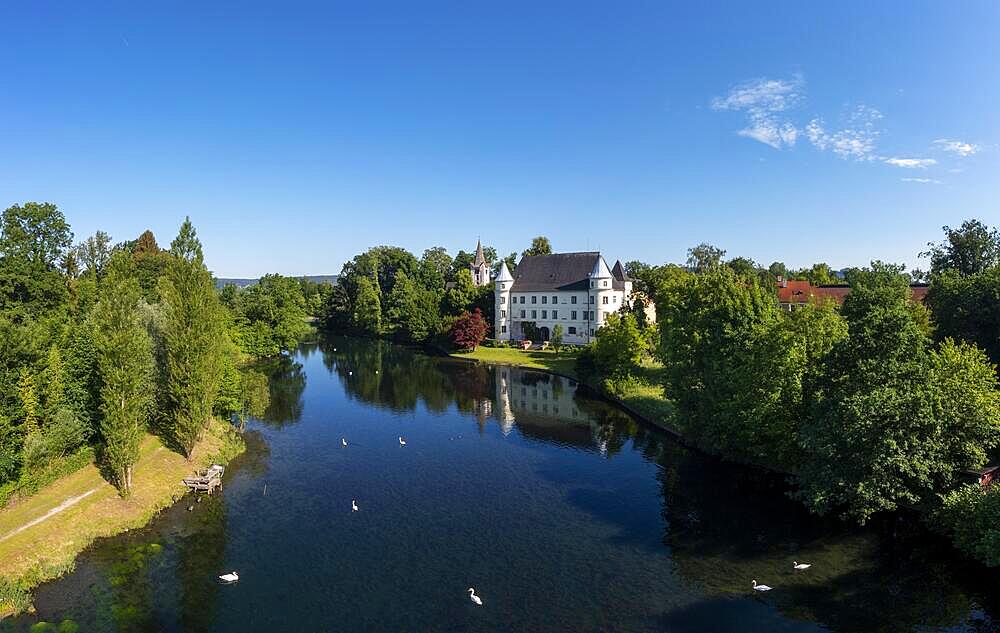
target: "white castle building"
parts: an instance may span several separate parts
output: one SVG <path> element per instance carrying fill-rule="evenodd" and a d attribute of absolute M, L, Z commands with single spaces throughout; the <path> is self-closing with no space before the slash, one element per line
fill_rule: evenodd
<path fill-rule="evenodd" d="M 534 323 L 539 340 L 549 340 L 556 325 L 562 325 L 564 343 L 585 344 L 592 340 L 609 315 L 629 306 L 634 299 L 633 283 L 618 260 L 611 269 L 599 252 L 580 252 L 533 256 L 523 256 L 512 275 L 504 262 L 495 281 L 495 309 L 494 337 L 499 340 L 525 340 L 525 324 Z"/>

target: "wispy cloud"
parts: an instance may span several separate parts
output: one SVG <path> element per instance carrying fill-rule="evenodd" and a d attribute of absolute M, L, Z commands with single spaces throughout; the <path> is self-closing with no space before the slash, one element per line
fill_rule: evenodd
<path fill-rule="evenodd" d="M 859 104 L 851 114 L 845 127 L 830 132 L 821 118 L 814 118 L 806 127 L 806 134 L 810 141 L 817 149 L 824 150 L 828 149 L 841 158 L 868 161 L 875 159 L 876 142 L 880 134 L 877 124 L 884 116 L 877 109 Z"/>
<path fill-rule="evenodd" d="M 893 157 L 891 158 L 887 158 L 883 161 L 887 164 L 899 167 L 913 169 L 915 168 L 924 169 L 930 166 L 937 164 L 937 160 L 930 158 L 903 158 Z"/>
<path fill-rule="evenodd" d="M 935 139 L 932 144 L 944 151 L 955 154 L 961 157 L 966 157 L 974 154 L 981 150 L 980 146 L 975 144 L 951 139 Z"/>
<path fill-rule="evenodd" d="M 800 132 L 793 123 L 780 115 L 801 102 L 803 81 L 801 76 L 796 76 L 789 80 L 779 80 L 763 78 L 742 83 L 732 88 L 727 96 L 713 99 L 711 105 L 713 109 L 745 112 L 749 120 L 747 126 L 737 134 L 753 139 L 777 149 L 794 146 Z"/>
<path fill-rule="evenodd" d="M 928 184 L 941 184 L 940 180 L 929 178 L 907 178 L 905 177 L 900 179 L 903 182 L 913 183 Z"/>

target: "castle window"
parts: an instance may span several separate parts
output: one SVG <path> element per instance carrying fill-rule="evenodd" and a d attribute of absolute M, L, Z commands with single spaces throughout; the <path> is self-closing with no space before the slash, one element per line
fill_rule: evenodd
<path fill-rule="evenodd" d="M 501 304 L 505 304 L 506 302 L 506 298 L 505 296 L 501 296 L 500 298 L 500 302 Z"/>
<path fill-rule="evenodd" d="M 595 298 L 594 296 L 590 296 L 589 298 L 589 302 L 590 304 L 594 304 L 595 302 Z"/>
<path fill-rule="evenodd" d="M 537 317 L 537 312 L 536 310 L 532 310 L 531 312 L 532 316 L 532 319 L 536 319 Z"/>
<path fill-rule="evenodd" d="M 616 294 L 613 298 L 613 303 L 617 303 L 617 300 L 618 298 Z"/>
<path fill-rule="evenodd" d="M 558 302 L 558 296 L 552 296 L 552 302 L 553 304 L 557 304 Z"/>
<path fill-rule="evenodd" d="M 603 299 L 602 303 L 605 305 L 606 305 L 609 303 L 608 299 L 610 299 L 606 296 L 604 296 Z"/>
<path fill-rule="evenodd" d="M 520 313 L 520 318 L 524 319 L 526 315 L 526 311 L 525 310 L 521 310 Z"/>
<path fill-rule="evenodd" d="M 576 320 L 577 318 L 577 311 L 574 310 L 570 312 L 570 319 L 572 320 Z"/>
<path fill-rule="evenodd" d="M 546 296 L 542 296 L 542 302 L 543 304 L 547 304 L 548 297 Z"/>
<path fill-rule="evenodd" d="M 568 329 L 568 334 L 575 335 L 577 332 L 576 327 L 574 326 L 570 326 Z"/>
<path fill-rule="evenodd" d="M 552 319 L 556 319 L 558 318 L 557 314 L 557 310 L 552 310 Z"/>
<path fill-rule="evenodd" d="M 532 304 L 536 304 L 537 302 L 537 296 L 534 296 L 534 294 L 531 298 L 531 302 Z"/>
<path fill-rule="evenodd" d="M 501 318 L 506 318 L 507 315 L 506 310 L 501 310 Z"/>
<path fill-rule="evenodd" d="M 573 304 L 577 304 L 577 299 L 579 298 L 575 295 L 571 296 L 571 303 Z"/>
<path fill-rule="evenodd" d="M 522 295 L 520 298 L 520 303 L 523 304 L 525 303 L 525 297 Z"/>
<path fill-rule="evenodd" d="M 507 331 L 507 327 L 506 325 L 502 325 L 501 327 L 501 331 L 502 333 L 506 333 Z"/>
<path fill-rule="evenodd" d="M 547 310 L 542 310 L 542 319 L 547 319 L 548 317 L 548 315 Z"/>

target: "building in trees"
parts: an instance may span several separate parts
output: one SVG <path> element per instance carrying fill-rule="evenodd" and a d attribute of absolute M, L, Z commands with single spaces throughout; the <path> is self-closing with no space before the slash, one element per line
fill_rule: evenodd
<path fill-rule="evenodd" d="M 851 291 L 851 287 L 847 285 L 813 285 L 807 280 L 791 280 L 779 276 L 776 284 L 779 304 L 782 309 L 789 311 L 797 307 L 803 306 L 814 300 L 821 301 L 832 299 L 838 304 L 842 304 L 845 298 Z M 929 284 L 921 283 L 910 284 L 911 301 L 923 302 L 929 288 Z"/>
<path fill-rule="evenodd" d="M 477 240 L 477 247 L 474 261 L 469 265 L 470 273 L 472 278 L 473 286 L 478 287 L 486 286 L 491 282 L 490 266 L 485 257 L 481 241 Z"/>
<path fill-rule="evenodd" d="M 557 324 L 563 327 L 563 342 L 570 344 L 584 344 L 591 341 L 608 316 L 624 308 L 630 308 L 636 296 L 633 290 L 633 281 L 626 274 L 619 261 L 610 269 L 599 251 L 523 256 L 512 275 L 505 262 L 501 267 L 499 274 L 495 280 L 495 307 L 494 336 L 501 340 L 520 340 L 528 338 L 527 333 L 532 331 L 542 340 L 549 340 L 553 329 Z"/>

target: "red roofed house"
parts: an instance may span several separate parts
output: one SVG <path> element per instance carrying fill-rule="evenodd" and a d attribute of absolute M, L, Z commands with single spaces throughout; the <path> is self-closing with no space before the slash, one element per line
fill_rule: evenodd
<path fill-rule="evenodd" d="M 819 300 L 833 299 L 839 304 L 843 303 L 844 298 L 850 293 L 850 287 L 846 285 L 831 285 L 813 286 L 806 280 L 790 280 L 779 278 L 777 285 L 779 305 L 784 309 L 789 310 L 806 304 L 814 299 Z M 911 284 L 911 300 L 923 302 L 928 290 L 928 284 Z"/>

